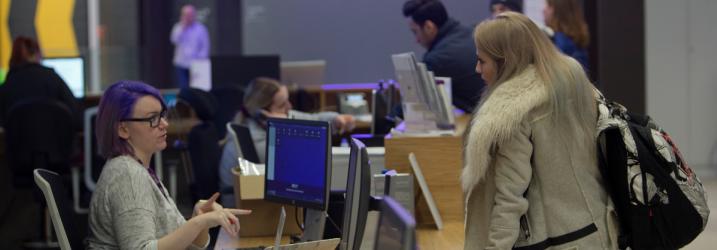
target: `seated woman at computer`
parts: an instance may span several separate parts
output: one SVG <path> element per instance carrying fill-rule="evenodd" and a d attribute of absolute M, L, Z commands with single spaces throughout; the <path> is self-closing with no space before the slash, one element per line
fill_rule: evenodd
<path fill-rule="evenodd" d="M 159 93 L 155 88 L 141 82 L 121 81 L 109 87 L 101 98 L 97 119 L 96 134 L 100 153 L 108 160 L 103 168 L 90 204 L 88 249 L 204 249 L 209 243 L 208 229 L 219 225 L 232 235 L 237 235 L 239 228 L 237 215 L 247 214 L 251 211 L 224 208 L 214 202 L 218 194 L 206 201 L 201 201 L 196 204 L 192 218 L 186 221 L 167 192 L 165 187 L 149 166 L 153 154 L 165 148 L 168 123 L 166 119 L 166 107 Z"/>
<path fill-rule="evenodd" d="M 233 123 L 243 125 L 249 128 L 252 139 L 259 159 L 263 162 L 265 158 L 266 144 L 266 119 L 270 117 L 277 118 L 330 121 L 333 127 L 333 131 L 338 134 L 350 131 L 354 128 L 354 118 L 350 115 L 343 115 L 333 112 L 308 113 L 292 110 L 292 105 L 289 100 L 289 95 L 288 88 L 275 79 L 263 77 L 260 77 L 253 80 L 247 87 L 244 97 L 244 106 L 240 112 L 235 116 Z M 236 151 L 233 138 L 229 137 L 224 147 L 220 164 L 219 175 L 221 180 L 220 185 L 220 190 L 224 190 L 233 187 L 233 176 L 230 170 L 237 165 L 237 158 L 239 155 Z M 229 205 L 234 204 L 231 195 L 225 194 L 223 198 L 224 205 Z"/>
<path fill-rule="evenodd" d="M 461 177 L 463 189 L 467 196 L 466 204 L 465 249 L 557 248 L 564 249 L 617 249 L 618 222 L 608 206 L 608 194 L 603 186 L 596 156 L 595 140 L 597 116 L 593 88 L 581 66 L 577 61 L 560 53 L 539 28 L 526 16 L 508 11 L 478 25 L 473 34 L 478 58 L 476 69 L 486 81 L 487 87 L 465 140 L 465 166 Z"/>
<path fill-rule="evenodd" d="M 74 117 L 73 122 L 78 130 L 81 125 L 81 117 L 79 114 L 77 101 L 64 81 L 53 69 L 41 65 L 42 53 L 38 44 L 34 39 L 22 36 L 18 36 L 13 42 L 8 74 L 4 84 L 0 86 L 0 125 L 2 125 L 8 112 L 13 105 L 30 99 L 37 98 L 56 100 L 66 105 L 70 110 Z"/>

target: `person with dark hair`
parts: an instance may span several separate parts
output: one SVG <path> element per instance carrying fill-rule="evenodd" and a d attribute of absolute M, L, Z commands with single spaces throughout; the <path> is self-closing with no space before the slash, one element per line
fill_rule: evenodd
<path fill-rule="evenodd" d="M 19 102 L 36 98 L 41 98 L 59 101 L 67 106 L 73 114 L 75 127 L 79 130 L 81 125 L 77 101 L 72 94 L 69 88 L 60 76 L 52 69 L 41 65 L 42 53 L 38 44 L 34 39 L 22 36 L 18 36 L 13 42 L 12 51 L 9 64 L 9 71 L 5 82 L 0 88 L 0 125 L 2 124 L 10 108 Z"/>
<path fill-rule="evenodd" d="M 523 0 L 491 0 L 489 6 L 491 13 L 493 17 L 497 16 L 499 14 L 509 11 L 517 12 L 522 13 L 523 11 Z"/>
<path fill-rule="evenodd" d="M 587 48 L 589 44 L 589 31 L 585 20 L 581 3 L 577 0 L 547 0 L 543 13 L 546 24 L 553 32 L 551 39 L 556 46 L 565 54 L 577 60 L 583 66 L 584 70 L 589 71 L 588 57 Z"/>
<path fill-rule="evenodd" d="M 266 127 L 267 118 L 275 118 L 328 121 L 332 123 L 332 132 L 339 134 L 352 131 L 355 125 L 354 116 L 341 114 L 333 112 L 306 113 L 294 110 L 290 101 L 288 88 L 275 79 L 266 77 L 258 77 L 248 85 L 243 99 L 244 104 L 240 112 L 236 114 L 232 123 L 242 125 L 248 128 L 259 159 L 263 163 L 266 151 Z M 230 170 L 238 165 L 237 159 L 241 152 L 237 152 L 233 138 L 229 137 L 223 149 L 219 170 L 220 182 L 220 190 L 231 188 L 233 184 L 233 176 Z M 223 196 L 222 202 L 227 206 L 235 204 L 233 194 Z"/>
<path fill-rule="evenodd" d="M 443 4 L 437 0 L 408 0 L 403 7 L 403 15 L 409 18 L 409 26 L 419 44 L 428 50 L 423 57 L 423 61 L 429 70 L 433 71 L 436 76 L 448 77 L 452 78 L 452 99 L 455 106 L 467 112 L 471 112 L 477 104 L 484 86 L 484 82 L 474 69 L 476 60 L 472 38 L 472 30 L 449 17 Z"/>
<path fill-rule="evenodd" d="M 90 203 L 88 249 L 205 249 L 209 243 L 208 229 L 219 226 L 233 236 L 237 236 L 239 229 L 238 215 L 250 214 L 249 210 L 226 209 L 216 203 L 218 192 L 208 200 L 201 200 L 195 205 L 193 217 L 186 222 L 171 197 L 150 166 L 152 155 L 166 148 L 167 128 L 169 124 L 166 119 L 166 106 L 158 90 L 144 83 L 128 81 L 120 81 L 110 86 L 101 98 L 97 117 L 96 135 L 99 151 L 107 160 L 98 181 Z"/>

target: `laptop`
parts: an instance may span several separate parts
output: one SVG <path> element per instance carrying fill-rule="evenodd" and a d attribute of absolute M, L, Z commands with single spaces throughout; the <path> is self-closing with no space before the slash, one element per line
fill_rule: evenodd
<path fill-rule="evenodd" d="M 286 213 L 284 207 L 282 206 L 279 222 L 275 237 L 275 243 L 273 247 L 267 247 L 263 250 L 335 250 L 338 246 L 340 242 L 340 238 L 337 238 L 322 240 L 296 243 L 284 245 L 280 245 L 280 243 L 286 218 Z"/>
<path fill-rule="evenodd" d="M 301 86 L 318 86 L 324 84 L 326 61 L 324 60 L 313 60 L 309 61 L 302 61 L 280 62 L 280 77 L 282 82 L 286 84 L 295 84 Z"/>
<path fill-rule="evenodd" d="M 338 246 L 340 242 L 339 238 L 297 243 L 291 244 L 281 245 L 281 240 L 286 219 L 286 215 L 285 208 L 282 206 L 275 236 L 274 246 L 264 248 L 264 250 L 327 250 L 335 250 Z M 239 248 L 240 250 L 249 249 L 262 249 L 260 248 Z"/>
<path fill-rule="evenodd" d="M 340 242 L 340 238 L 335 238 L 331 239 L 321 240 L 316 241 L 304 242 L 278 246 L 280 247 L 268 247 L 264 250 L 271 250 L 275 249 L 284 250 L 335 250 L 338 246 Z"/>

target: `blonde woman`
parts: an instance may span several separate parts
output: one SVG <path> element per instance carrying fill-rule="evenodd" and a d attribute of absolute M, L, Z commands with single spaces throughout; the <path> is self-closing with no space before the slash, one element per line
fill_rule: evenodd
<path fill-rule="evenodd" d="M 466 135 L 464 153 L 465 167 L 461 176 L 463 189 L 466 194 L 466 214 L 465 249 L 508 249 L 512 248 L 541 249 L 616 249 L 617 221 L 601 179 L 594 146 L 596 111 L 591 85 L 580 65 L 574 60 L 561 54 L 539 28 L 526 17 L 514 12 L 506 12 L 478 25 L 473 33 L 478 59 L 476 71 L 481 74 L 488 85 Z"/>

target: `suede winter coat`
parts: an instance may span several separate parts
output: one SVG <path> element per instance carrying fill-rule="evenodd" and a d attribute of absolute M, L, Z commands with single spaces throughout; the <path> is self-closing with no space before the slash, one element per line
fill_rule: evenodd
<path fill-rule="evenodd" d="M 562 131 L 551 124 L 551 110 L 548 106 L 548 92 L 538 76 L 534 67 L 530 66 L 520 74 L 497 87 L 475 114 L 465 139 L 464 159 L 465 163 L 461 179 L 466 199 L 465 249 L 616 249 L 618 231 L 617 216 L 603 186 L 594 147 L 574 147 L 559 136 Z"/>

